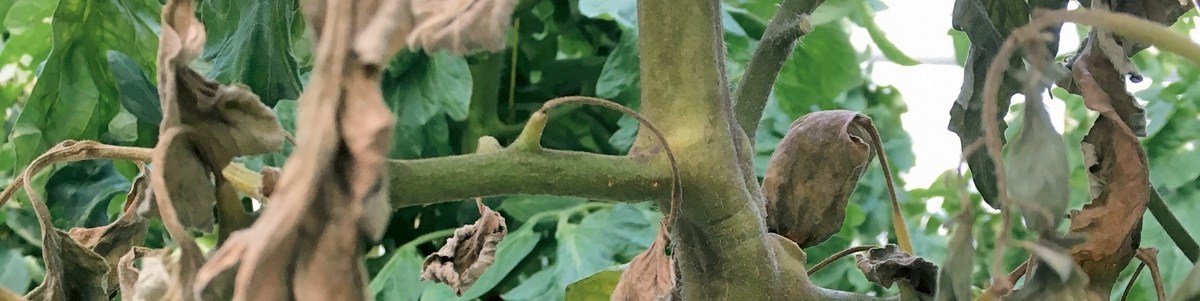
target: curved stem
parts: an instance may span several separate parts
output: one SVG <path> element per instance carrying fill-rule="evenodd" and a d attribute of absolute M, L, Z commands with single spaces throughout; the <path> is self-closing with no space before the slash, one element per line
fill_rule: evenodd
<path fill-rule="evenodd" d="M 822 269 L 837 260 L 848 255 L 855 253 L 864 251 L 869 250 L 877 246 L 855 246 L 840 251 L 828 257 L 812 267 L 807 271 L 808 275 L 814 275 L 818 271 Z"/>
<path fill-rule="evenodd" d="M 781 69 L 794 50 L 797 40 L 812 30 L 808 16 L 825 0 L 784 0 L 768 25 L 746 68 L 741 82 L 737 87 L 733 101 L 735 114 L 738 124 L 748 137 L 752 145 L 766 103 Z"/>

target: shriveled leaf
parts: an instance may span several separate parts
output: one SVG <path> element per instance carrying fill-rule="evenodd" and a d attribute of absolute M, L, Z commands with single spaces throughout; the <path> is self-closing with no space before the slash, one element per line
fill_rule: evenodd
<path fill-rule="evenodd" d="M 455 233 L 439 251 L 426 257 L 420 279 L 444 283 L 452 287 L 459 296 L 473 285 L 484 272 L 489 267 L 494 263 L 497 245 L 507 233 L 507 228 L 503 216 L 482 204 L 481 198 L 476 200 L 481 216 L 474 224 L 456 229 Z"/>
<path fill-rule="evenodd" d="M 132 300 L 140 301 L 159 300 L 165 300 L 171 297 L 169 294 L 173 281 L 168 266 L 172 261 L 169 255 L 161 250 L 152 255 L 143 257 L 140 270 L 137 276 L 136 282 L 134 282 Z"/>
<path fill-rule="evenodd" d="M 938 267 L 925 259 L 903 252 L 895 245 L 888 245 L 881 248 L 873 248 L 862 254 L 856 254 L 856 264 L 871 282 L 890 288 L 895 281 L 910 281 L 917 292 L 925 296 L 933 296 L 935 289 Z"/>
<path fill-rule="evenodd" d="M 669 297 L 676 287 L 676 277 L 673 259 L 666 255 L 665 249 L 669 242 L 665 225 L 663 225 L 654 243 L 645 251 L 634 258 L 629 264 L 612 293 L 612 300 L 645 301 L 653 301 L 662 300 Z"/>
<path fill-rule="evenodd" d="M 1028 243 L 1024 245 L 1035 255 L 1036 260 L 1032 271 L 1022 287 L 1014 291 L 1006 300 L 1089 300 L 1089 294 L 1086 288 L 1089 284 L 1089 278 L 1072 259 L 1065 248 L 1049 245 Z"/>
<path fill-rule="evenodd" d="M 42 251 L 46 275 L 42 283 L 27 294 L 27 298 L 32 301 L 72 301 L 79 300 L 108 301 L 108 286 L 106 274 L 108 270 L 108 266 L 100 255 L 77 243 L 66 234 L 56 229 L 44 229 Z"/>
<path fill-rule="evenodd" d="M 607 268 L 571 284 L 566 287 L 565 294 L 567 300 L 594 301 L 617 300 L 629 300 L 625 298 L 618 298 L 614 296 L 616 287 L 627 267 L 626 265 L 621 265 Z"/>
<path fill-rule="evenodd" d="M 116 269 L 109 272 L 117 274 L 121 296 L 123 301 L 133 301 L 137 295 L 136 288 L 136 284 L 140 277 L 140 271 L 134 267 L 134 261 L 144 256 L 152 250 L 140 247 L 134 247 L 119 258 L 116 265 Z M 144 263 L 142 267 L 147 267 Z"/>
<path fill-rule="evenodd" d="M 1057 236 L 1057 229 L 1061 222 L 1069 204 L 1070 188 L 1070 169 L 1066 149 L 1061 135 L 1053 128 L 1048 111 L 1046 111 L 1040 95 L 1027 96 L 1020 132 L 1010 143 L 1005 167 L 1008 181 L 1008 198 L 1019 208 L 1029 229 L 1046 237 Z"/>
<path fill-rule="evenodd" d="M 763 181 L 763 193 L 767 200 L 767 225 L 770 230 L 796 242 L 803 248 L 819 244 L 840 230 L 844 221 L 847 203 L 859 179 L 874 156 L 870 146 L 868 132 L 855 121 L 866 117 L 856 112 L 840 110 L 812 112 L 795 121 L 773 155 Z"/>
<path fill-rule="evenodd" d="M 197 274 L 194 293 L 231 292 L 234 300 L 277 300 L 302 296 L 315 299 L 366 299 L 369 292 L 363 264 L 364 239 L 371 242 L 380 238 L 391 211 L 387 198 L 389 182 L 386 155 L 391 145 L 392 131 L 395 120 L 388 111 L 380 91 L 380 61 L 363 61 L 363 52 L 351 49 L 356 39 L 365 43 L 388 42 L 391 35 L 361 37 L 369 21 L 393 18 L 387 12 L 405 1 L 303 1 L 302 9 L 316 39 L 313 70 L 308 85 L 298 101 L 297 142 L 301 144 L 284 165 L 277 188 L 272 195 L 272 202 L 249 228 L 234 233 Z M 392 52 L 385 50 L 374 54 L 388 58 Z M 343 275 L 334 280 L 329 275 Z"/>
<path fill-rule="evenodd" d="M 417 21 L 407 39 L 409 47 L 423 49 L 427 52 L 446 50 L 460 54 L 478 50 L 485 51 L 495 51 L 505 47 L 509 22 L 516 0 L 412 0 L 412 13 Z"/>
<path fill-rule="evenodd" d="M 487 293 L 497 286 L 505 278 L 531 253 L 541 239 L 541 234 L 533 230 L 537 223 L 525 225 L 505 237 L 497 246 L 495 256 L 495 263 L 485 271 L 471 287 L 463 293 L 460 299 L 470 300 L 477 298 Z"/>
<path fill-rule="evenodd" d="M 115 291 L 119 288 L 118 273 L 118 263 L 133 247 L 141 244 L 148 232 L 148 222 L 136 213 L 139 203 L 147 199 L 145 194 L 148 184 L 148 180 L 144 174 L 136 178 L 126 198 L 124 210 L 118 219 L 110 224 L 101 227 L 91 228 L 73 228 L 67 233 L 81 245 L 95 252 L 103 257 L 108 266 L 107 281 L 109 292 Z"/>
<path fill-rule="evenodd" d="M 1141 219 L 1147 207 L 1151 191 L 1146 153 L 1134 133 L 1127 125 L 1124 116 L 1137 115 L 1138 109 L 1134 100 L 1126 91 L 1125 83 L 1104 55 L 1094 52 L 1095 47 L 1088 47 L 1072 65 L 1073 78 L 1088 107 L 1102 113 L 1082 141 L 1084 165 L 1088 171 L 1092 198 L 1082 209 L 1072 214 L 1069 234 L 1084 236 L 1087 240 L 1070 248 L 1074 262 L 1078 263 L 1090 281 L 1088 288 L 1096 288 L 1091 292 L 1100 296 L 1108 296 L 1110 287 L 1114 285 L 1121 271 L 1128 265 L 1140 243 Z"/>

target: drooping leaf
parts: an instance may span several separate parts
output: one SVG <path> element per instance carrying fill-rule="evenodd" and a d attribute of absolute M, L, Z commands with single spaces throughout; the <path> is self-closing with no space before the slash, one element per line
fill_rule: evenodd
<path fill-rule="evenodd" d="M 771 231 L 793 240 L 803 248 L 821 243 L 841 229 L 845 216 L 846 205 L 866 167 L 874 157 L 867 129 L 855 122 L 866 117 L 854 111 L 835 110 L 815 112 L 804 116 L 794 122 L 772 157 L 763 182 L 763 194 L 767 201 L 767 225 Z"/>
<path fill-rule="evenodd" d="M 506 277 L 537 245 L 542 236 L 534 231 L 535 224 L 528 224 L 506 236 L 497 246 L 495 256 L 496 262 L 481 275 L 471 288 L 464 292 L 460 299 L 469 300 L 477 298 L 490 291 Z"/>
<path fill-rule="evenodd" d="M 410 48 L 432 52 L 445 50 L 457 54 L 464 54 L 477 51 L 497 51 L 505 48 L 506 34 L 516 0 L 460 0 L 456 1 L 436 0 L 414 0 L 410 6 L 414 20 L 412 31 L 408 33 L 406 39 Z"/>
<path fill-rule="evenodd" d="M 82 246 L 91 250 L 103 258 L 108 266 L 106 288 L 109 293 L 116 291 L 119 287 L 120 282 L 118 277 L 120 273 L 118 264 L 124 256 L 136 246 L 140 246 L 148 233 L 148 221 L 137 214 L 139 203 L 153 201 L 147 191 L 149 184 L 144 169 L 143 173 L 136 178 L 130 190 L 126 196 L 122 211 L 118 219 L 107 225 L 90 228 L 72 228 L 67 234 Z"/>
<path fill-rule="evenodd" d="M 301 22 L 296 14 L 298 1 L 276 1 L 262 0 L 246 1 L 213 0 L 200 2 L 199 7 L 200 18 L 207 30 L 209 37 L 202 57 L 213 62 L 209 77 L 226 84 L 240 83 L 249 86 L 250 90 L 259 95 L 263 103 L 273 107 L 280 99 L 298 99 L 300 92 L 299 67 L 292 52 L 292 37 L 290 31 L 294 23 Z"/>
<path fill-rule="evenodd" d="M 427 257 L 423 264 L 421 279 L 444 283 L 452 287 L 458 296 L 471 287 L 479 278 L 496 260 L 497 245 L 507 234 L 507 227 L 503 217 L 483 204 L 481 199 L 477 197 L 476 201 L 481 217 L 473 224 L 464 226 L 455 230 L 455 233 L 438 252 Z"/>
<path fill-rule="evenodd" d="M 666 225 L 660 225 L 660 229 L 655 241 L 650 247 L 635 257 L 628 265 L 614 288 L 608 291 L 612 291 L 612 299 L 627 301 L 656 301 L 669 297 L 676 288 L 677 279 L 674 260 L 665 254 L 665 250 L 670 241 L 668 237 Z M 569 292 L 572 286 L 567 286 Z"/>
<path fill-rule="evenodd" d="M 889 288 L 895 281 L 907 281 L 913 285 L 917 292 L 924 296 L 932 296 L 936 290 L 937 266 L 923 258 L 911 255 L 902 251 L 895 245 L 888 245 L 881 248 L 873 248 L 861 254 L 856 254 L 856 262 L 858 267 L 867 277 L 870 281 Z"/>

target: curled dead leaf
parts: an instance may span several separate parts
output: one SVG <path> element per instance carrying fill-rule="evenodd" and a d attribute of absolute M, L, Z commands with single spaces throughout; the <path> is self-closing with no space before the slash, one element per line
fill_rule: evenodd
<path fill-rule="evenodd" d="M 102 301 L 108 301 L 108 287 L 106 274 L 108 270 L 108 266 L 102 256 L 79 244 L 65 233 L 56 229 L 44 229 L 42 252 L 45 263 L 45 278 L 41 284 L 29 292 L 25 297 L 32 301 L 85 301 L 89 300 Z"/>
<path fill-rule="evenodd" d="M 125 210 L 116 221 L 102 227 L 88 228 L 73 228 L 68 232 L 69 236 L 82 246 L 91 250 L 103 257 L 108 266 L 107 281 L 107 290 L 111 293 L 119 288 L 118 273 L 120 259 L 143 241 L 147 234 L 148 228 L 148 221 L 144 219 L 135 212 L 144 198 L 148 183 L 144 166 L 142 166 L 142 174 L 135 179 L 124 205 Z"/>
<path fill-rule="evenodd" d="M 446 50 L 459 54 L 477 50 L 493 51 L 504 49 L 509 22 L 516 0 L 412 0 L 413 15 L 419 20 L 406 40 L 411 48 L 423 48 L 427 52 Z"/>
<path fill-rule="evenodd" d="M 141 262 L 142 266 L 132 287 L 133 292 L 132 299 L 137 301 L 164 300 L 169 298 L 169 292 L 173 282 L 172 277 L 168 267 L 173 261 L 165 250 L 153 251 L 153 254 L 142 254 L 149 256 L 144 256 Z"/>
<path fill-rule="evenodd" d="M 280 170 L 279 168 L 267 166 L 261 170 L 262 179 L 262 183 L 260 187 L 260 192 L 263 196 L 268 198 L 274 193 L 279 180 L 280 174 Z"/>
<path fill-rule="evenodd" d="M 914 256 L 904 252 L 895 245 L 888 245 L 880 248 L 873 248 L 865 252 L 856 255 L 856 263 L 858 267 L 866 276 L 868 280 L 879 285 L 890 288 L 894 282 L 903 280 L 911 283 L 918 293 L 924 296 L 933 296 L 936 289 L 936 279 L 938 271 L 938 267 L 932 263 L 920 257 Z"/>
<path fill-rule="evenodd" d="M 440 250 L 425 259 L 420 279 L 444 283 L 452 287 L 459 296 L 472 285 L 494 261 L 497 244 L 503 239 L 507 232 L 507 228 L 503 217 L 483 204 L 481 198 L 475 199 L 481 216 L 474 224 L 467 225 L 455 230 L 454 234 Z"/>
<path fill-rule="evenodd" d="M 767 224 L 771 231 L 793 240 L 803 248 L 819 244 L 840 230 L 845 217 L 845 210 L 850 196 L 874 155 L 867 139 L 870 133 L 855 120 L 868 118 L 856 112 L 840 110 L 814 112 L 803 116 L 794 122 L 772 156 L 762 186 L 764 196 L 767 200 Z"/>
<path fill-rule="evenodd" d="M 665 248 L 670 242 L 666 231 L 667 225 L 663 224 L 656 239 L 649 248 L 635 257 L 630 263 L 618 282 L 611 296 L 611 300 L 618 301 L 650 301 L 669 300 L 676 285 L 676 277 L 673 259 L 666 255 Z"/>
<path fill-rule="evenodd" d="M 110 271 L 110 273 L 116 273 L 119 280 L 119 286 L 122 300 L 127 301 L 135 300 L 136 292 L 135 285 L 140 276 L 139 272 L 134 266 L 134 261 L 144 256 L 151 251 L 151 249 L 140 247 L 133 247 L 118 260 L 115 271 Z"/>
<path fill-rule="evenodd" d="M 1032 271 L 1022 287 L 1012 292 L 1005 300 L 1097 300 L 1095 295 L 1090 296 L 1085 288 L 1089 286 L 1089 278 L 1070 256 L 1067 249 L 1052 244 L 1025 243 L 1024 245 L 1034 255 L 1035 261 Z"/>

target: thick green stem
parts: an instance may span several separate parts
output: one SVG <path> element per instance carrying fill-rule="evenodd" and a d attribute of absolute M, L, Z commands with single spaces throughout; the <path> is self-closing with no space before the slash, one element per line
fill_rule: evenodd
<path fill-rule="evenodd" d="M 413 160 L 397 160 L 391 162 L 391 203 L 395 208 L 486 196 L 512 194 L 547 194 L 624 201 L 668 200 L 671 179 L 669 169 L 659 158 L 637 158 L 551 150 L 528 152 L 506 149 L 496 152 Z"/>
<path fill-rule="evenodd" d="M 768 25 L 745 71 L 742 81 L 737 88 L 734 101 L 737 122 L 753 146 L 755 134 L 767 101 L 781 68 L 793 51 L 798 39 L 812 29 L 808 16 L 825 0 L 784 0 Z"/>
<path fill-rule="evenodd" d="M 719 0 L 644 0 L 638 2 L 639 23 L 642 90 L 642 113 L 664 133 L 672 149 L 680 159 L 679 168 L 683 184 L 683 200 L 675 224 L 671 226 L 676 258 L 681 275 L 681 297 L 686 300 L 771 300 L 781 296 L 782 283 L 774 254 L 768 250 L 762 205 L 755 201 L 751 191 L 759 189 L 755 183 L 746 183 L 734 146 L 736 129 L 724 74 L 724 50 Z M 634 156 L 661 153 L 661 147 L 646 131 L 641 131 L 630 154 Z"/>

